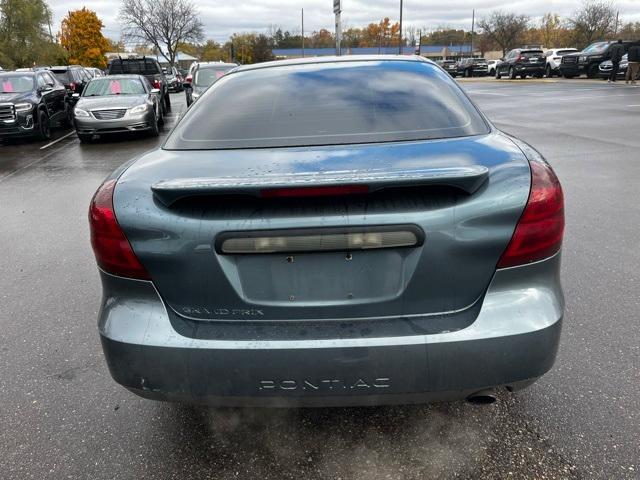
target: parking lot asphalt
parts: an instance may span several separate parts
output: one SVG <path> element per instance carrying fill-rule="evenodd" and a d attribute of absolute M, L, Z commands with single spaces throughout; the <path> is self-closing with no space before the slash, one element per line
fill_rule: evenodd
<path fill-rule="evenodd" d="M 112 382 L 103 360 L 96 325 L 100 285 L 88 238 L 87 209 L 90 197 L 105 176 L 120 164 L 160 143 L 158 139 L 130 137 L 84 145 L 66 131 L 57 131 L 51 142 L 20 141 L 0 146 L 0 427 L 0 477 L 10 479 L 247 478 L 264 479 L 305 478 L 340 479 L 489 478 L 640 478 L 640 183 L 640 88 L 589 81 L 465 81 L 460 83 L 496 126 L 536 146 L 555 167 L 565 189 L 567 225 L 563 255 L 563 279 L 567 304 L 561 348 L 555 368 L 529 389 L 512 395 L 502 391 L 494 405 L 476 406 L 461 402 L 421 406 L 324 409 L 202 409 L 142 400 Z M 183 94 L 172 94 L 172 113 L 163 136 L 185 109 Z"/>

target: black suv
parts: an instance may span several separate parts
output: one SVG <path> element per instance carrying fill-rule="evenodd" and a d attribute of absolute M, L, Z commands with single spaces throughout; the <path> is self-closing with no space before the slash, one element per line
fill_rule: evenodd
<path fill-rule="evenodd" d="M 458 75 L 465 77 L 480 76 L 484 76 L 488 75 L 488 66 L 487 61 L 483 58 L 464 58 L 459 61 L 456 66 L 456 71 Z"/>
<path fill-rule="evenodd" d="M 544 52 L 540 49 L 517 48 L 510 51 L 496 66 L 495 78 L 500 79 L 503 75 L 507 75 L 511 79 L 515 79 L 519 77 L 524 79 L 529 75 L 540 78 L 545 74 L 546 60 L 544 56 Z"/>
<path fill-rule="evenodd" d="M 72 65 L 68 66 L 54 66 L 49 69 L 66 88 L 70 96 L 74 93 L 79 93 L 80 95 L 91 78 L 90 74 L 80 65 Z"/>
<path fill-rule="evenodd" d="M 163 114 L 171 110 L 171 102 L 168 88 L 170 88 L 159 62 L 155 58 L 139 57 L 131 57 L 129 58 L 117 58 L 110 61 L 108 69 L 108 75 L 123 74 L 138 74 L 146 77 L 153 87 L 160 90 L 160 103 L 163 108 Z"/>
<path fill-rule="evenodd" d="M 50 127 L 59 124 L 67 126 L 71 121 L 71 108 L 68 101 L 68 95 L 65 88 L 52 73 L 46 70 L 13 72 L 9 71 L 0 71 L 0 138 L 6 138 L 24 136 L 36 136 L 43 140 L 50 138 Z"/>
<path fill-rule="evenodd" d="M 597 78 L 599 74 L 599 66 L 601 62 L 608 59 L 609 50 L 616 41 L 599 41 L 591 44 L 580 52 L 564 55 L 561 60 L 560 69 L 561 74 L 566 78 L 573 78 L 585 73 L 588 78 Z M 622 41 L 626 53 L 629 47 L 635 42 L 632 41 Z"/>

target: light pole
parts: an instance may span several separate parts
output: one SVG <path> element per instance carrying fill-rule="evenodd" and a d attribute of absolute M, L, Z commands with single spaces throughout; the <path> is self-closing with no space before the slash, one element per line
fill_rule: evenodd
<path fill-rule="evenodd" d="M 304 10 L 302 7 L 301 12 L 301 17 L 302 37 L 302 46 L 301 50 L 302 56 L 303 58 L 305 56 L 305 52 L 304 39 L 305 41 L 304 34 Z"/>
<path fill-rule="evenodd" d="M 401 56 L 402 52 L 402 31 L 403 11 L 403 0 L 400 0 L 400 8 L 399 29 L 399 53 Z"/>

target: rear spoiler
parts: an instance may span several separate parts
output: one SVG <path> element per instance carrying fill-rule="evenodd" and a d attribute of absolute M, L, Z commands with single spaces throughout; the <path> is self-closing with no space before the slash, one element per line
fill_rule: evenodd
<path fill-rule="evenodd" d="M 182 199 L 197 196 L 236 195 L 248 195 L 258 197 L 270 196 L 264 194 L 270 190 L 341 187 L 346 185 L 364 187 L 369 193 L 388 188 L 438 185 L 454 187 L 470 194 L 474 193 L 487 179 L 489 172 L 488 167 L 477 165 L 472 166 L 431 168 L 427 169 L 365 171 L 309 172 L 274 175 L 264 175 L 256 177 L 181 178 L 161 181 L 155 184 L 151 188 L 156 198 L 167 207 Z"/>

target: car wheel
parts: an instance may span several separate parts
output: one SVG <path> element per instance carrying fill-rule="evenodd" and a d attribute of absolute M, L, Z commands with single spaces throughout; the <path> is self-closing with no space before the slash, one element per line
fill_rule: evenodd
<path fill-rule="evenodd" d="M 41 140 L 47 140 L 51 137 L 51 133 L 49 121 L 49 118 L 46 112 L 41 110 L 38 115 L 38 138 Z"/>
<path fill-rule="evenodd" d="M 549 65 L 547 65 L 545 71 L 545 75 L 547 78 L 551 78 L 553 77 L 553 73 Z"/>
<path fill-rule="evenodd" d="M 569 74 L 563 74 L 563 77 L 566 79 L 571 79 L 575 77 L 575 75 Z"/>
<path fill-rule="evenodd" d="M 496 72 L 495 69 L 490 69 L 488 75 L 490 76 L 494 76 Z"/>
<path fill-rule="evenodd" d="M 496 67 L 495 74 L 495 78 L 499 80 L 500 78 L 501 80 L 501 74 L 499 69 L 497 68 Z"/>
<path fill-rule="evenodd" d="M 78 138 L 81 143 L 91 143 L 92 139 L 92 135 L 81 134 L 77 134 Z"/>
<path fill-rule="evenodd" d="M 166 112 L 170 112 L 171 110 L 171 105 L 170 94 L 167 92 L 165 95 L 165 110 Z"/>
<path fill-rule="evenodd" d="M 517 76 L 514 68 L 512 67 L 510 67 L 509 70 L 509 79 L 514 80 L 518 77 Z"/>
<path fill-rule="evenodd" d="M 156 112 L 157 120 L 158 124 L 163 125 L 164 125 L 165 121 L 163 111 L 163 109 L 158 105 L 157 109 L 158 111 Z"/>
<path fill-rule="evenodd" d="M 598 66 L 594 64 L 590 66 L 589 67 L 587 71 L 587 77 L 591 79 L 594 78 L 596 78 L 598 75 Z"/>
<path fill-rule="evenodd" d="M 468 78 L 472 75 L 470 75 L 470 72 L 467 68 L 466 70 L 465 68 L 463 76 L 466 78 Z"/>
<path fill-rule="evenodd" d="M 149 135 L 153 137 L 155 137 L 159 136 L 159 129 L 160 117 L 159 119 L 157 115 L 155 115 L 152 122 L 152 126 L 150 130 L 149 131 Z"/>

